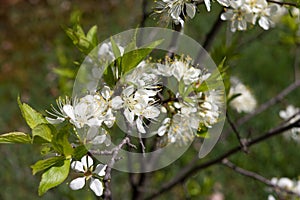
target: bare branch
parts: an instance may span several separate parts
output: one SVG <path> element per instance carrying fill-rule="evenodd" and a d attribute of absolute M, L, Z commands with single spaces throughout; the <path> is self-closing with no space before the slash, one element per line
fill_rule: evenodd
<path fill-rule="evenodd" d="M 164 193 L 168 191 L 178 184 L 186 180 L 191 176 L 198 172 L 199 171 L 214 165 L 220 163 L 225 159 L 235 154 L 240 152 L 242 149 L 240 145 L 229 150 L 223 154 L 214 159 L 208 161 L 204 163 L 196 165 L 194 160 L 179 172 L 178 175 L 171 180 L 165 184 L 157 191 L 151 195 L 146 198 L 146 200 L 149 200 L 159 196 Z M 264 134 L 245 143 L 245 146 L 248 148 L 254 145 L 280 134 L 294 127 L 298 127 L 300 122 L 300 119 L 294 122 L 295 123 L 281 125 L 275 128 L 270 130 Z"/>
<path fill-rule="evenodd" d="M 298 194 L 288 189 L 277 186 L 279 185 L 274 184 L 268 179 L 262 176 L 261 175 L 251 171 L 249 171 L 237 166 L 231 162 L 227 159 L 224 159 L 222 162 L 222 164 L 233 170 L 238 173 L 242 175 L 253 179 L 261 182 L 271 187 L 275 190 L 277 190 L 281 192 L 283 192 L 287 194 L 295 196 L 300 197 L 300 194 Z"/>
<path fill-rule="evenodd" d="M 226 114 L 226 118 L 228 122 L 231 127 L 231 128 L 235 134 L 242 149 L 246 154 L 248 150 L 247 149 L 245 145 L 245 143 L 243 139 L 242 139 L 238 130 L 237 129 L 237 128 L 231 119 L 227 111 Z"/>
<path fill-rule="evenodd" d="M 300 6 L 296 3 L 290 2 L 281 2 L 277 0 L 278 1 L 271 0 L 267 0 L 267 2 L 272 3 L 273 3 L 283 6 L 289 6 L 298 7 Z"/>
<path fill-rule="evenodd" d="M 113 152 L 112 157 L 109 163 L 107 164 L 106 173 L 103 180 L 104 182 L 105 189 L 104 194 L 104 200 L 110 200 L 112 199 L 110 187 L 111 173 L 112 168 L 117 160 L 118 160 L 117 156 L 119 152 L 125 144 L 132 146 L 131 142 L 130 144 L 130 139 L 127 135 L 120 143 L 119 145 L 115 147 L 112 151 Z"/>
<path fill-rule="evenodd" d="M 270 107 L 274 105 L 282 100 L 289 94 L 300 86 L 300 80 L 298 80 L 291 84 L 279 93 L 276 96 L 264 103 L 255 110 L 254 112 L 244 116 L 245 117 L 240 118 L 236 123 L 237 126 L 239 126 L 243 124 L 251 119 L 255 116 L 261 113 Z"/>

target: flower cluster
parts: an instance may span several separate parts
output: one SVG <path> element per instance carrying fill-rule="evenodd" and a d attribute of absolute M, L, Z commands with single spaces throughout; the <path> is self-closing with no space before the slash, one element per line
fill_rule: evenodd
<path fill-rule="evenodd" d="M 175 24 L 179 24 L 180 23 L 182 27 L 183 27 L 186 17 L 193 18 L 194 18 L 196 11 L 196 5 L 190 1 L 188 0 L 161 0 L 163 1 L 158 1 L 157 4 L 156 13 L 162 14 L 162 20 L 164 20 L 168 21 L 171 19 Z M 209 5 L 210 1 L 211 0 L 207 0 L 204 2 L 208 2 L 206 5 Z M 210 6 L 207 7 L 210 9 Z"/>
<path fill-rule="evenodd" d="M 140 133 L 146 133 L 144 126 L 144 120 L 155 120 L 159 116 L 160 112 L 157 107 L 155 97 L 159 91 L 157 86 L 155 84 L 157 79 L 155 75 L 150 72 L 147 64 L 143 62 L 134 70 L 129 74 L 125 76 L 125 82 L 126 82 L 120 95 L 116 96 L 112 99 L 112 107 L 116 110 L 124 109 L 123 113 L 128 123 L 132 126 L 136 126 Z"/>
<path fill-rule="evenodd" d="M 229 105 L 233 108 L 238 112 L 240 113 L 243 112 L 248 113 L 253 112 L 256 107 L 257 103 L 255 98 L 251 92 L 239 79 L 235 77 L 231 77 L 230 81 L 231 83 L 231 87 L 229 93 L 229 99 L 234 98 L 230 101 Z"/>
<path fill-rule="evenodd" d="M 137 130 L 138 133 L 147 134 L 148 126 L 153 120 L 157 124 L 158 121 L 162 122 L 155 132 L 160 136 L 168 137 L 167 141 L 173 143 L 177 142 L 184 144 L 193 140 L 198 131 L 204 133 L 216 123 L 218 122 L 220 111 L 221 100 L 217 90 L 209 90 L 204 86 L 211 75 L 205 69 L 195 68 L 192 63 L 192 59 L 183 56 L 172 60 L 167 57 L 164 63 L 154 65 L 143 61 L 133 70 L 122 77 L 119 84 L 113 89 L 105 85 L 100 91 L 93 92 L 71 102 L 68 98 L 66 100 L 58 99 L 58 109 L 53 108 L 53 112 L 48 112 L 53 117 L 47 117 L 48 121 L 53 124 L 60 123 L 67 120 L 78 129 L 83 129 L 87 127 L 87 134 L 83 136 L 85 143 L 94 144 L 100 144 L 106 142 L 108 134 L 107 130 L 113 126 L 116 120 L 117 113 L 121 113 L 124 117 L 127 126 L 125 132 Z M 166 114 L 164 120 L 160 117 L 162 113 Z M 166 87 L 161 86 L 164 81 L 166 83 Z M 164 95 L 168 92 L 169 96 Z"/>
<path fill-rule="evenodd" d="M 221 20 L 226 20 L 231 22 L 230 26 L 232 33 L 238 30 L 241 31 L 247 30 L 248 23 L 254 25 L 258 24 L 262 29 L 267 30 L 274 26 L 277 21 L 279 17 L 286 13 L 286 8 L 282 7 L 275 3 L 271 3 L 266 0 L 216 0 L 220 5 L 225 7 L 225 12 L 221 16 Z M 156 13 L 162 14 L 162 21 L 168 21 L 171 19 L 175 24 L 179 24 L 179 23 L 183 26 L 186 19 L 188 17 L 192 19 L 195 15 L 197 7 L 196 6 L 200 1 L 182 0 L 162 0 L 157 2 Z M 208 12 L 211 8 L 211 0 L 203 0 Z"/>
<path fill-rule="evenodd" d="M 103 193 L 103 185 L 99 178 L 104 176 L 107 165 L 98 164 L 94 169 L 94 164 L 93 160 L 90 156 L 86 155 L 81 158 L 81 161 L 73 161 L 71 165 L 71 168 L 77 172 L 82 174 L 84 176 L 81 176 L 71 181 L 69 187 L 73 190 L 77 190 L 82 189 L 85 185 L 86 181 L 90 180 L 90 184 L 89 185 L 90 189 L 94 192 L 96 196 L 101 196 Z"/>
<path fill-rule="evenodd" d="M 227 20 L 231 21 L 231 31 L 234 32 L 237 30 L 241 30 L 242 31 L 247 29 L 247 23 L 251 23 L 251 24 L 255 25 L 256 23 L 265 30 L 267 30 L 275 25 L 274 21 L 272 19 L 274 15 L 277 15 L 280 10 L 279 5 L 272 3 L 268 3 L 267 0 L 219 0 L 220 4 L 226 7 L 225 12 L 221 16 L 221 20 Z"/>
<path fill-rule="evenodd" d="M 61 123 L 66 120 L 67 120 L 78 129 L 86 128 L 87 126 L 88 130 L 84 136 L 86 141 L 92 144 L 99 144 L 105 142 L 107 133 L 102 127 L 106 126 L 111 129 L 115 121 L 115 117 L 113 113 L 111 102 L 111 96 L 112 92 L 108 86 L 104 86 L 101 91 L 93 94 L 89 94 L 78 99 L 74 99 L 72 102 L 69 98 L 64 99 L 60 98 L 57 100 L 58 110 L 52 106 L 52 112 L 48 112 L 52 117 L 46 117 L 49 123 L 56 124 Z"/>
<path fill-rule="evenodd" d="M 187 58 L 181 58 L 170 62 L 166 61 L 163 65 L 158 65 L 156 73 L 174 84 L 179 85 L 179 89 L 173 91 L 174 93 L 173 101 L 163 104 L 163 110 L 168 111 L 173 115 L 163 120 L 162 124 L 158 129 L 157 133 L 160 137 L 166 135 L 168 142 L 174 143 L 176 142 L 184 144 L 194 139 L 195 132 L 200 131 L 204 131 L 212 127 L 212 125 L 216 123 L 219 116 L 219 103 L 221 102 L 218 94 L 214 90 L 210 91 L 197 91 L 197 87 L 199 87 L 212 75 L 203 70 L 193 67 L 191 61 Z"/>
<path fill-rule="evenodd" d="M 292 105 L 288 105 L 286 109 L 285 110 L 281 110 L 279 113 L 280 118 L 281 118 L 284 120 L 288 120 L 288 123 L 292 123 L 295 122 L 300 119 L 300 109 Z M 300 138 L 299 134 L 300 132 L 300 128 L 296 127 L 294 127 L 285 133 L 284 135 L 286 138 L 290 138 L 298 142 L 300 142 Z"/>
<path fill-rule="evenodd" d="M 271 183 L 276 186 L 285 190 L 290 191 L 296 194 L 296 195 L 300 195 L 300 181 L 294 181 L 286 177 L 281 177 L 283 178 L 273 178 L 271 179 Z M 279 190 L 275 188 L 277 196 L 280 197 L 277 199 L 289 199 L 289 196 L 292 196 L 281 190 Z M 268 200 L 275 200 L 278 198 L 275 198 L 271 193 L 268 197 Z"/>

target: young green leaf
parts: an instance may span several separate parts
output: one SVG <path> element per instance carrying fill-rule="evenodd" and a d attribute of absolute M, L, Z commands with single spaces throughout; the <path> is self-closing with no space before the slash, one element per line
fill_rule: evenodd
<path fill-rule="evenodd" d="M 68 139 L 69 135 L 69 130 L 67 128 L 63 128 L 53 136 L 52 140 L 53 148 L 61 154 L 65 155 L 67 157 L 73 154 L 73 149 Z"/>
<path fill-rule="evenodd" d="M 14 143 L 20 143 L 27 144 L 31 143 L 31 138 L 29 134 L 27 134 L 20 132 L 10 132 L 12 133 L 1 134 L 0 137 L 0 143 L 7 143 L 5 144 Z"/>
<path fill-rule="evenodd" d="M 30 128 L 32 129 L 38 125 L 41 124 L 45 124 L 49 123 L 47 121 L 42 114 L 39 113 L 28 105 L 28 104 L 23 103 L 20 101 L 20 97 L 18 97 L 18 101 L 19 107 L 21 111 L 23 117 Z"/>
<path fill-rule="evenodd" d="M 55 165 L 60 165 L 64 162 L 65 158 L 64 156 L 55 156 L 57 157 L 53 157 L 46 159 L 37 161 L 34 165 L 31 165 L 33 175 L 34 175 L 39 172 L 47 169 Z"/>
<path fill-rule="evenodd" d="M 67 159 L 63 161 L 63 162 L 53 166 L 43 173 L 41 181 L 39 186 L 38 193 L 40 197 L 42 195 L 50 189 L 59 185 L 66 179 L 69 173 L 71 159 Z"/>
<path fill-rule="evenodd" d="M 124 74 L 128 72 L 133 69 L 150 54 L 155 47 L 162 43 L 163 40 L 157 40 L 159 41 L 155 41 L 149 44 L 147 44 L 138 49 L 125 53 L 122 58 L 121 64 L 122 70 L 122 74 Z"/>
<path fill-rule="evenodd" d="M 114 53 L 115 58 L 119 58 L 121 56 L 121 52 L 118 46 L 112 37 L 110 39 L 112 47 L 113 55 Z"/>
<path fill-rule="evenodd" d="M 32 131 L 33 143 L 40 143 L 51 142 L 53 135 L 55 131 L 54 127 L 50 124 L 40 124 L 35 127 Z"/>
<path fill-rule="evenodd" d="M 81 145 L 77 147 L 74 149 L 73 156 L 73 158 L 76 160 L 80 160 L 83 156 L 87 154 L 88 150 L 87 150 L 85 145 Z"/>
<path fill-rule="evenodd" d="M 96 25 L 91 28 L 90 29 L 88 32 L 86 37 L 88 41 L 92 44 L 93 48 L 94 48 L 98 45 L 97 30 L 98 29 Z"/>

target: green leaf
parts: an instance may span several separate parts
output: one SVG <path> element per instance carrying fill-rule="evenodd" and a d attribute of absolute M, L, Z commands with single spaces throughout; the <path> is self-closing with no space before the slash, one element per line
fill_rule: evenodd
<path fill-rule="evenodd" d="M 45 124 L 49 123 L 47 121 L 42 114 L 39 113 L 28 105 L 20 101 L 20 97 L 18 97 L 18 101 L 19 107 L 21 111 L 23 117 L 30 128 L 32 129 L 38 125 L 43 123 Z"/>
<path fill-rule="evenodd" d="M 73 149 L 68 139 L 69 135 L 69 131 L 68 127 L 64 127 L 57 133 L 53 136 L 52 141 L 53 146 L 54 150 L 58 151 L 61 154 L 65 155 L 67 157 L 73 154 Z"/>
<path fill-rule="evenodd" d="M 121 65 L 122 69 L 122 73 L 124 74 L 128 72 L 134 68 L 150 54 L 155 47 L 162 43 L 163 40 L 157 40 L 159 41 L 155 41 L 149 44 L 147 44 L 138 49 L 125 53 L 122 58 Z"/>
<path fill-rule="evenodd" d="M 14 143 L 20 143 L 27 144 L 31 143 L 31 138 L 29 134 L 27 134 L 20 132 L 10 132 L 12 133 L 1 134 L 0 137 L 0 143 L 7 143 L 5 144 Z"/>
<path fill-rule="evenodd" d="M 38 193 L 40 196 L 42 195 L 50 189 L 59 185 L 66 179 L 69 173 L 71 159 L 66 159 L 62 164 L 53 166 L 50 168 L 44 173 L 43 173 L 41 181 L 39 186 Z"/>
<path fill-rule="evenodd" d="M 89 42 L 91 43 L 93 48 L 97 46 L 98 45 L 97 30 L 98 29 L 96 25 L 94 25 L 88 32 L 86 37 Z"/>
<path fill-rule="evenodd" d="M 112 47 L 112 50 L 114 54 L 115 58 L 119 58 L 121 55 L 121 54 L 120 50 L 118 46 L 115 42 L 112 37 L 110 39 Z"/>
<path fill-rule="evenodd" d="M 76 73 L 75 74 L 74 70 L 69 69 L 65 68 L 55 68 L 53 69 L 54 73 L 55 73 L 60 76 L 68 78 L 75 78 L 76 76 L 75 77 Z"/>
<path fill-rule="evenodd" d="M 50 124 L 39 124 L 41 125 L 37 125 L 32 131 L 33 143 L 40 143 L 51 142 L 53 135 L 53 134 L 55 131 L 54 127 Z"/>
<path fill-rule="evenodd" d="M 112 63 L 112 64 L 108 66 L 105 70 L 103 74 L 103 78 L 106 84 L 111 87 L 115 86 L 116 83 L 113 71 L 112 72 L 112 68 L 115 63 Z"/>
<path fill-rule="evenodd" d="M 64 162 L 65 158 L 64 156 L 55 156 L 57 157 L 53 157 L 46 159 L 37 161 L 34 165 L 31 165 L 33 175 L 34 175 L 39 172 L 47 169 L 55 165 L 59 165 L 60 163 L 60 165 Z"/>
<path fill-rule="evenodd" d="M 72 157 L 76 160 L 80 160 L 83 156 L 87 154 L 88 150 L 86 149 L 85 145 L 81 145 L 77 147 L 74 149 L 73 155 Z"/>

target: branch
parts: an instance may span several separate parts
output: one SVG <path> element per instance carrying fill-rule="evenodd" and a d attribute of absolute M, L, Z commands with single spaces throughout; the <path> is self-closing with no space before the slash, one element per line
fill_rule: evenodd
<path fill-rule="evenodd" d="M 147 10 L 148 0 L 143 0 L 142 3 L 142 19 L 140 23 L 140 27 L 145 27 L 145 23 L 148 17 L 152 14 L 153 14 L 153 11 L 148 13 Z"/>
<path fill-rule="evenodd" d="M 202 164 L 194 165 L 195 162 L 193 161 L 180 171 L 177 176 L 165 184 L 157 191 L 148 197 L 147 196 L 146 200 L 150 200 L 168 191 L 178 184 L 185 181 L 187 179 L 199 171 L 214 165 L 220 163 L 225 159 L 243 150 L 241 146 L 236 146 L 223 154 L 214 159 L 213 159 Z M 276 128 L 270 130 L 264 134 L 245 143 L 245 146 L 248 148 L 253 145 L 257 144 L 277 135 L 278 135 L 294 127 L 298 127 L 300 122 L 300 119 L 290 124 L 284 124 Z"/>
<path fill-rule="evenodd" d="M 113 152 L 112 157 L 109 163 L 107 164 L 106 173 L 103 180 L 105 188 L 104 195 L 104 200 L 110 200 L 112 199 L 111 194 L 110 186 L 111 174 L 112 167 L 114 166 L 116 159 L 117 161 L 117 156 L 122 147 L 126 144 L 132 147 L 133 146 L 130 142 L 130 139 L 127 135 L 121 142 L 118 146 L 117 146 L 111 151 Z"/>
<path fill-rule="evenodd" d="M 296 3 L 290 2 L 283 2 L 271 0 L 267 0 L 267 2 L 272 3 L 274 3 L 282 6 L 286 5 L 287 6 L 299 7 L 300 6 Z"/>
<path fill-rule="evenodd" d="M 240 145 L 240 146 L 245 153 L 247 153 L 247 149 L 243 140 L 240 135 L 239 130 L 238 132 L 237 128 L 231 119 L 227 111 L 226 113 L 226 118 L 231 128 L 235 134 L 237 139 L 238 139 L 238 141 Z"/>
<path fill-rule="evenodd" d="M 222 164 L 238 173 L 242 175 L 253 179 L 261 182 L 271 187 L 276 190 L 279 190 L 280 192 L 284 192 L 287 194 L 295 196 L 300 197 L 300 194 L 298 194 L 288 189 L 277 186 L 279 185 L 274 184 L 268 179 L 254 172 L 246 170 L 237 166 L 231 162 L 227 159 L 224 159 L 222 162 Z"/>
<path fill-rule="evenodd" d="M 251 119 L 255 116 L 261 113 L 270 107 L 274 105 L 282 100 L 289 94 L 300 86 L 300 80 L 297 80 L 291 84 L 279 93 L 274 97 L 263 104 L 257 108 L 254 112 L 244 116 L 245 117 L 240 118 L 236 123 L 237 126 L 239 126 L 243 124 Z"/>
<path fill-rule="evenodd" d="M 222 25 L 223 24 L 221 19 L 221 15 L 223 12 L 223 10 L 221 10 L 217 18 L 212 27 L 206 36 L 206 37 L 203 44 L 203 48 L 207 51 L 209 51 L 211 48 L 214 40 L 216 36 L 221 29 Z"/>

